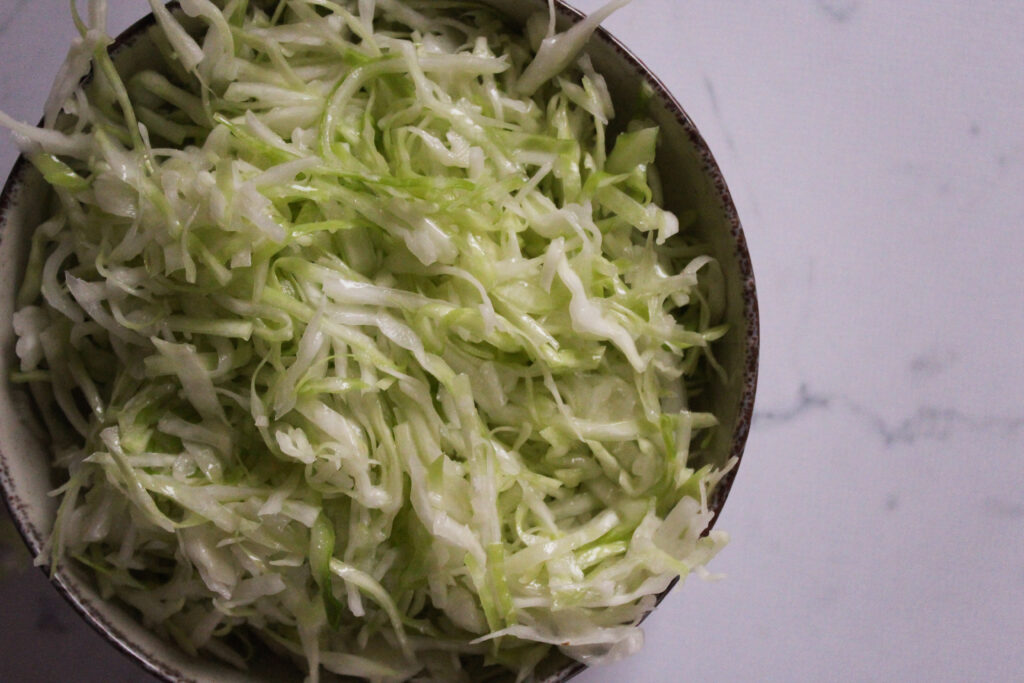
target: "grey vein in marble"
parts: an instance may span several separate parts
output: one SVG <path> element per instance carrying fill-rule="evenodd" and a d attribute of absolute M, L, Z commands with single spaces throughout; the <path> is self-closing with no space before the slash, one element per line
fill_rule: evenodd
<path fill-rule="evenodd" d="M 984 499 L 984 508 L 991 516 L 996 517 L 1010 519 L 1019 519 L 1024 518 L 1024 502 L 1013 502 L 993 496 L 989 496 Z"/>
<path fill-rule="evenodd" d="M 848 0 L 816 0 L 815 3 L 818 8 L 826 14 L 829 18 L 838 23 L 844 23 L 850 20 L 859 8 L 859 2 Z"/>
<path fill-rule="evenodd" d="M 722 139 L 734 158 L 738 161 L 738 147 L 727 123 L 713 82 L 707 74 L 702 71 L 701 79 L 708 97 L 708 101 L 712 114 L 717 122 L 722 135 Z M 761 218 L 761 212 L 754 192 L 750 183 L 745 182 L 743 190 L 749 204 L 751 213 L 759 219 Z M 739 177 L 740 173 L 734 173 L 734 177 Z"/>
<path fill-rule="evenodd" d="M 725 142 L 734 153 L 736 152 L 736 144 L 725 122 L 714 86 L 710 78 L 705 74 L 702 80 L 707 93 L 711 109 L 721 128 Z"/>
<path fill-rule="evenodd" d="M 960 360 L 960 354 L 954 351 L 936 351 L 919 354 L 910 361 L 909 369 L 911 376 L 916 379 L 929 379 L 937 376 L 946 371 Z"/>
<path fill-rule="evenodd" d="M 798 387 L 796 398 L 789 407 L 754 410 L 754 423 L 760 426 L 788 424 L 809 413 L 829 410 L 835 408 L 860 418 L 869 425 L 886 446 L 898 444 L 913 444 L 922 439 L 944 440 L 959 432 L 982 432 L 1006 436 L 1016 435 L 1024 430 L 1024 417 L 1008 416 L 976 416 L 965 413 L 955 408 L 924 404 L 919 406 L 908 416 L 887 418 L 875 410 L 841 395 L 831 395 L 812 390 L 804 383 Z"/>

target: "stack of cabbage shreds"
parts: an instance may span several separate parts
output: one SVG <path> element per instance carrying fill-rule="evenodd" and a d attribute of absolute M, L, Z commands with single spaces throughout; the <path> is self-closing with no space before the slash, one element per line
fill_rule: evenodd
<path fill-rule="evenodd" d="M 702 443 L 716 419 L 687 409 L 688 399 L 708 383 L 721 283 L 717 265 L 686 240 L 676 217 L 658 207 L 661 189 L 653 164 L 658 130 L 639 120 L 606 141 L 613 106 L 603 78 L 575 55 L 596 22 L 556 36 L 542 15 L 520 37 L 490 11 L 463 2 L 285 0 L 265 11 L 244 1 L 181 0 L 182 9 L 206 28 L 190 34 L 154 0 L 165 67 L 122 80 L 107 53 L 103 2 L 93 2 L 48 106 L 43 130 L 4 119 L 57 194 L 56 211 L 35 232 L 16 319 L 21 380 L 78 434 L 57 447 L 57 463 L 68 473 L 51 542 L 54 563 L 72 558 L 92 568 L 102 592 L 136 608 L 144 622 L 191 652 L 206 651 L 242 667 L 256 637 L 296 656 L 315 681 L 322 670 L 379 680 L 458 680 L 467 657 L 529 676 L 553 645 L 584 663 L 614 658 L 640 647 L 639 621 L 674 578 L 701 567 L 726 540 L 720 532 L 701 537 L 711 518 L 706 497 L 724 472 L 688 467 L 691 445 Z"/>

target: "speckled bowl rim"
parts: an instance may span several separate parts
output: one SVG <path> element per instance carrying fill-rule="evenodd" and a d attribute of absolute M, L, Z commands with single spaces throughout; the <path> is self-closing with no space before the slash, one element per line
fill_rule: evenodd
<path fill-rule="evenodd" d="M 603 27 L 599 27 L 591 40 L 602 41 L 614 50 L 631 70 L 638 73 L 688 136 L 718 197 L 735 248 L 733 257 L 741 278 L 743 314 L 747 329 L 744 344 L 745 363 L 741 380 L 742 388 L 730 454 L 736 463 L 716 487 L 709 502 L 713 517 L 704 533 L 708 533 L 718 520 L 739 469 L 752 421 L 757 382 L 760 339 L 759 313 L 753 269 L 743 229 L 730 192 L 713 154 L 691 118 L 659 78 L 620 41 Z M 48 566 L 39 567 L 59 592 L 93 629 L 148 672 L 170 683 L 184 683 L 198 680 L 187 674 L 175 670 L 114 626 L 90 600 L 76 592 L 60 569 L 51 579 Z M 37 530 L 29 522 L 21 509 L 23 505 L 13 487 L 6 463 L 6 455 L 0 450 L 0 494 L 20 535 L 34 556 L 38 556 L 43 546 Z M 27 173 L 34 169 L 24 156 L 19 155 L 0 194 L 0 240 L 7 223 L 7 214 Z M 137 21 L 115 38 L 109 48 L 112 55 L 132 43 L 157 23 L 151 12 Z M 572 662 L 548 679 L 547 683 L 563 683 L 584 671 L 588 666 L 578 662 Z M 562 0 L 554 0 L 557 13 L 574 24 L 583 18 L 585 14 Z M 657 597 L 659 605 L 677 583 L 678 577 Z M 167 3 L 169 10 L 178 8 L 177 0 Z"/>

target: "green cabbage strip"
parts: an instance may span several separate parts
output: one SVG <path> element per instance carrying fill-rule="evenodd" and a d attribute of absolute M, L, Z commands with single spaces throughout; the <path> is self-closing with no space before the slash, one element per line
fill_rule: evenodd
<path fill-rule="evenodd" d="M 507 666 L 523 681 L 552 647 L 593 664 L 633 652 L 643 637 L 636 624 L 675 577 L 700 569 L 726 541 L 723 533 L 700 536 L 711 519 L 707 496 L 724 471 L 691 467 L 691 444 L 703 444 L 715 417 L 687 410 L 689 398 L 707 386 L 721 298 L 718 266 L 685 238 L 686 223 L 657 206 L 662 191 L 653 166 L 658 130 L 640 119 L 608 141 L 612 103 L 604 80 L 577 51 L 597 23 L 556 35 L 537 17 L 523 39 L 508 30 L 492 12 L 469 4 L 356 0 L 284 0 L 265 12 L 257 3 L 183 0 L 181 8 L 207 28 L 190 34 L 155 1 L 166 67 L 121 80 L 107 54 L 103 2 L 94 2 L 48 106 L 48 126 L 41 130 L 3 118 L 56 193 L 55 213 L 36 229 L 15 321 L 21 381 L 63 414 L 72 437 L 57 440 L 57 463 L 68 473 L 51 542 L 53 563 L 73 558 L 93 568 L 101 591 L 136 608 L 147 625 L 192 653 L 206 652 L 242 667 L 259 640 L 302 661 L 314 682 L 323 670 L 375 680 L 458 680 L 463 667 Z M 93 79 L 76 86 L 91 63 Z"/>

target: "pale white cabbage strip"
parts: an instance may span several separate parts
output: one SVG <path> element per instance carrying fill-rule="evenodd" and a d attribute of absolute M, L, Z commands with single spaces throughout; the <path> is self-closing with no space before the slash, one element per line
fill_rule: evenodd
<path fill-rule="evenodd" d="M 720 337 L 721 272 L 686 236 L 687 223 L 657 207 L 661 189 L 653 169 L 657 129 L 638 120 L 605 146 L 612 105 L 604 80 L 577 51 L 605 11 L 566 34 L 544 33 L 544 17 L 531 22 L 532 46 L 488 11 L 470 4 L 358 0 L 291 0 L 262 4 L 189 0 L 181 8 L 208 28 L 192 36 L 154 0 L 168 68 L 121 80 L 105 52 L 104 4 L 94 0 L 48 106 L 45 131 L 1 117 L 57 193 L 56 214 L 36 230 L 15 321 L 21 381 L 62 411 L 78 436 L 60 445 L 58 463 L 68 471 L 51 545 L 55 563 L 71 557 L 93 568 L 102 592 L 135 607 L 149 626 L 191 652 L 206 652 L 242 667 L 259 640 L 295 657 L 315 681 L 325 671 L 377 680 L 461 680 L 463 668 L 508 667 L 522 681 L 553 647 L 588 664 L 629 654 L 643 641 L 636 624 L 675 577 L 701 569 L 726 540 L 720 532 L 701 537 L 711 519 L 707 493 L 723 475 L 692 457 L 716 419 L 686 406 L 709 383 L 710 343 Z M 95 76 L 77 88 L 90 58 Z"/>

